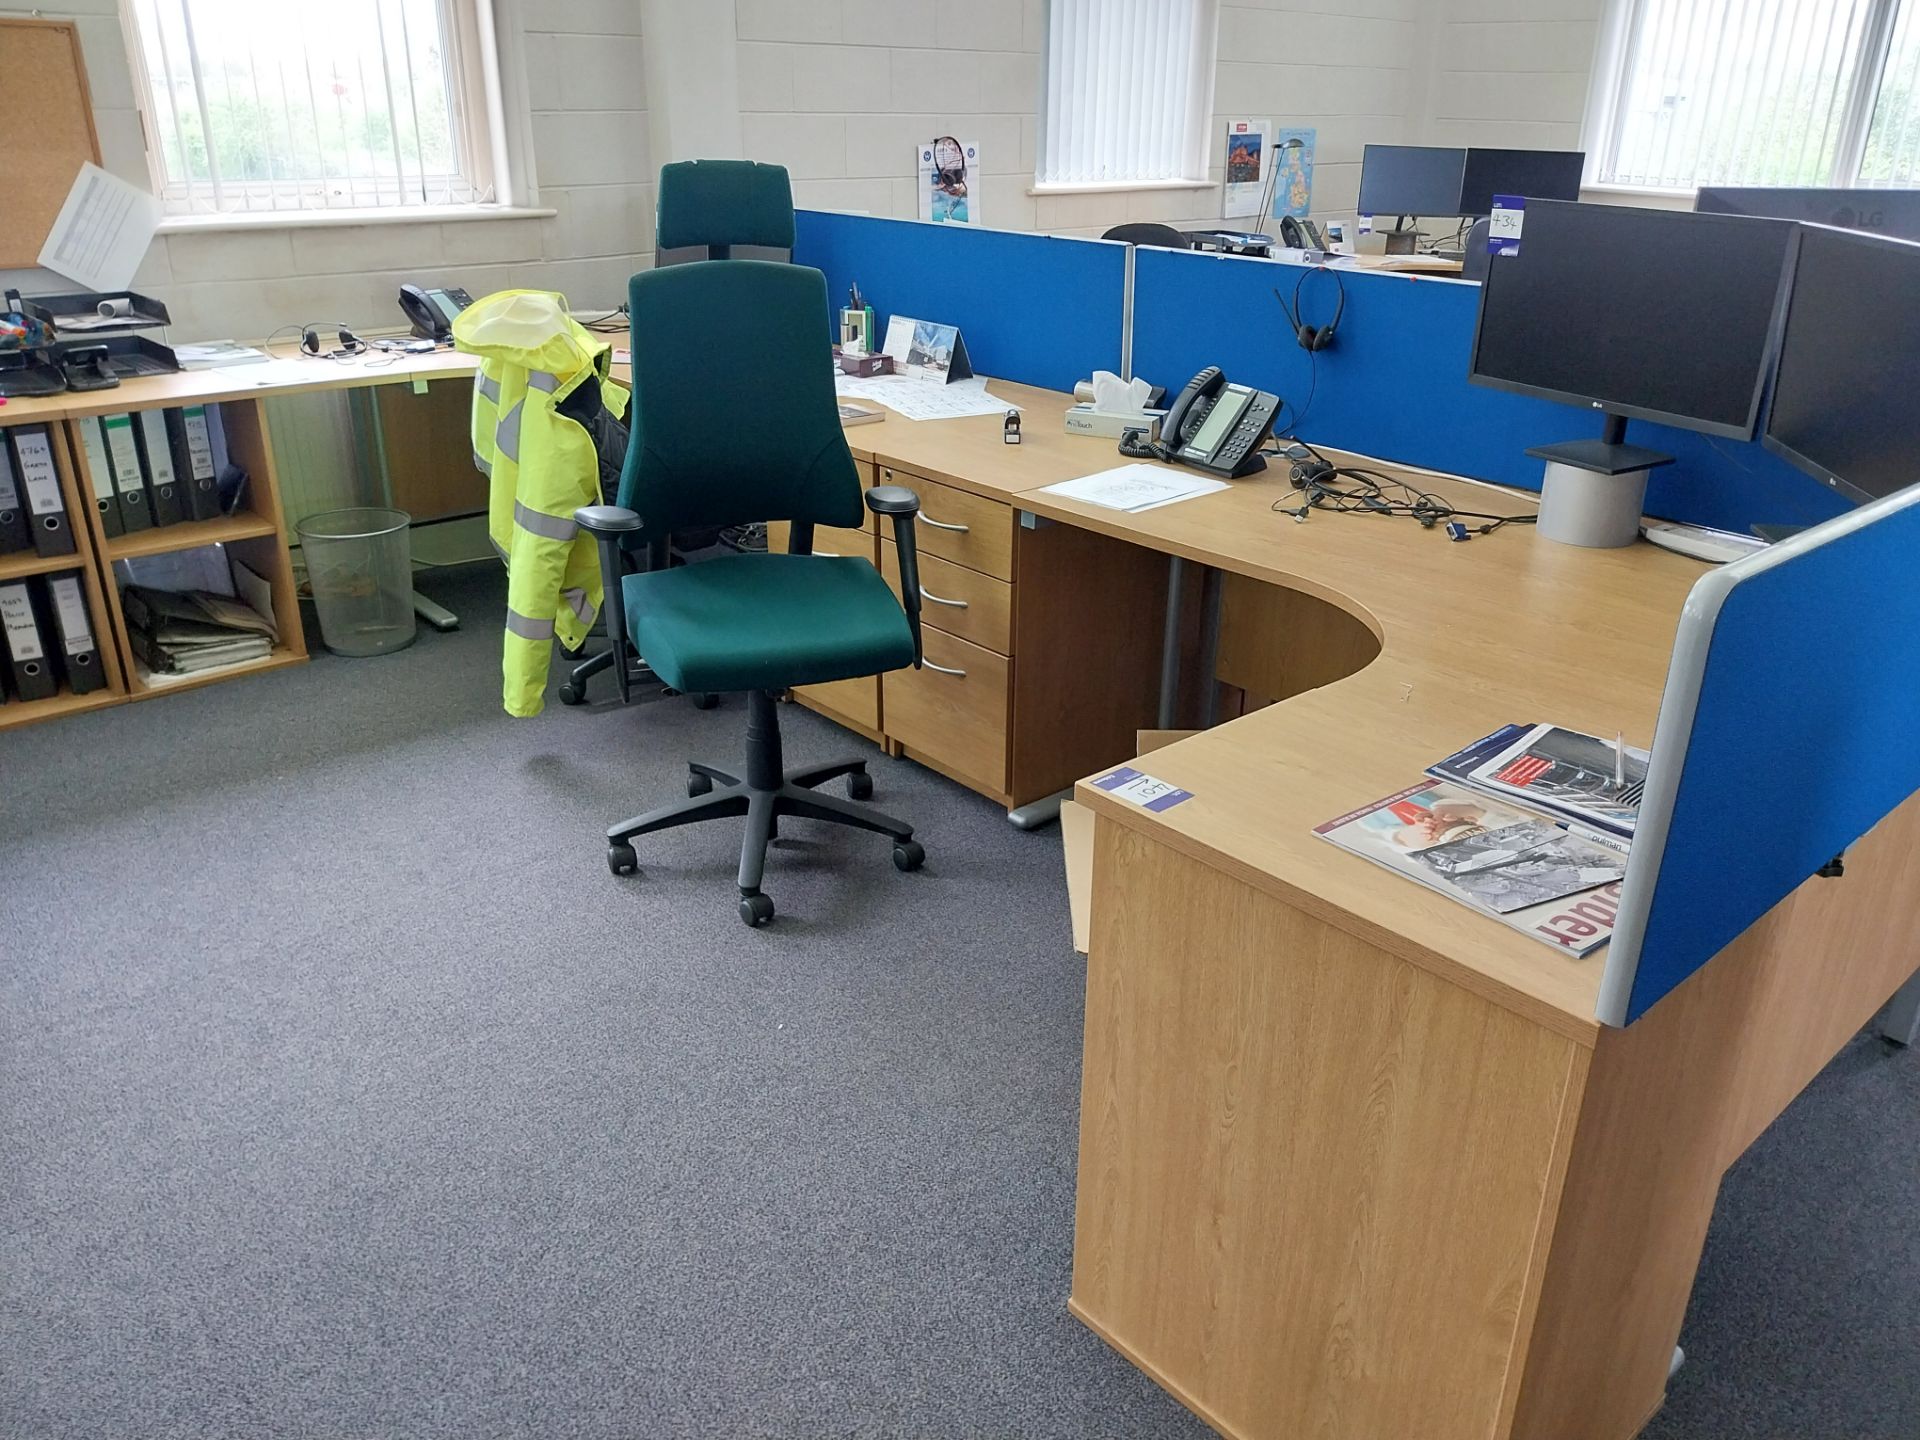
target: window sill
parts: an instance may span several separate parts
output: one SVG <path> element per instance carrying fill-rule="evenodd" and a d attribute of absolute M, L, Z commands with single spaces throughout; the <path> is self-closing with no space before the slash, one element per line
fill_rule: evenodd
<path fill-rule="evenodd" d="M 1025 191 L 1030 196 L 1050 196 L 1059 195 L 1197 190 L 1214 188 L 1218 181 L 1202 180 L 1171 180 L 1165 181 L 1068 183 L 1064 182 L 1037 182 Z"/>
<path fill-rule="evenodd" d="M 556 209 L 531 206 L 486 206 L 444 206 L 384 207 L 367 209 L 261 211 L 163 217 L 158 227 L 159 234 L 172 234 L 398 224 L 429 224 L 510 219 L 547 218 L 556 216 Z"/>
<path fill-rule="evenodd" d="M 1666 199 L 1683 199 L 1691 201 L 1697 193 L 1694 189 L 1637 185 L 1613 182 L 1599 183 L 1582 183 L 1581 192 L 1608 195 L 1639 196 Z"/>

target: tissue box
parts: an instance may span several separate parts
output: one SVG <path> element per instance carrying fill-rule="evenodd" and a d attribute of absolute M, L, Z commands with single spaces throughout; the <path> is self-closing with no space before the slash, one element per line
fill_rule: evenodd
<path fill-rule="evenodd" d="M 1118 439 L 1127 428 L 1149 428 L 1164 416 L 1165 410 L 1149 409 L 1125 413 L 1113 413 L 1097 410 L 1091 402 L 1075 404 L 1064 412 L 1064 425 L 1067 433 Z"/>

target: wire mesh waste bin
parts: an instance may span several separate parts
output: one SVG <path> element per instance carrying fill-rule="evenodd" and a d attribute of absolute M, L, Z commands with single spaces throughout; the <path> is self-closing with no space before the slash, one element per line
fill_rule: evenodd
<path fill-rule="evenodd" d="M 381 507 L 355 507 L 316 514 L 299 522 L 297 528 L 324 644 L 337 655 L 363 657 L 389 653 L 411 644 L 416 637 L 409 535 L 410 516 L 404 511 Z"/>

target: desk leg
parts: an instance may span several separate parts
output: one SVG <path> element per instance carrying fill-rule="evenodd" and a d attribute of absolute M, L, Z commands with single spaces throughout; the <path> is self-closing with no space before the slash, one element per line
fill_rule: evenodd
<path fill-rule="evenodd" d="M 1218 720 L 1218 687 L 1216 678 L 1222 614 L 1224 575 L 1219 568 L 1208 567 L 1203 574 L 1202 627 L 1199 673 L 1201 693 L 1200 729 L 1212 728 Z"/>
<path fill-rule="evenodd" d="M 1880 1017 L 1878 1028 L 1882 1036 L 1904 1046 L 1912 1046 L 1920 1042 L 1920 972 L 1916 972 L 1896 993 Z"/>
<path fill-rule="evenodd" d="M 1175 728 L 1179 685 L 1182 596 L 1187 564 L 1181 556 L 1169 556 L 1158 714 L 1158 728 L 1166 730 Z"/>
<path fill-rule="evenodd" d="M 1058 820 L 1062 803 L 1072 797 L 1074 788 L 1069 787 L 1048 796 L 1008 810 L 1008 819 L 1016 827 L 1025 830 L 1036 829 Z"/>

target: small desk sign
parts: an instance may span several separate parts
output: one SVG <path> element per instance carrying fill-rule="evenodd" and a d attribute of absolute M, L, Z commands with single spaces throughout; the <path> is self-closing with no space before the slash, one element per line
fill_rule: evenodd
<path fill-rule="evenodd" d="M 1092 782 L 1097 788 L 1152 812 L 1163 812 L 1192 797 L 1192 793 L 1128 767 L 1121 767 Z"/>
<path fill-rule="evenodd" d="M 1495 256 L 1513 256 L 1519 253 L 1523 225 L 1525 200 L 1519 196 L 1496 195 L 1493 199 L 1488 228 L 1488 254 Z"/>

